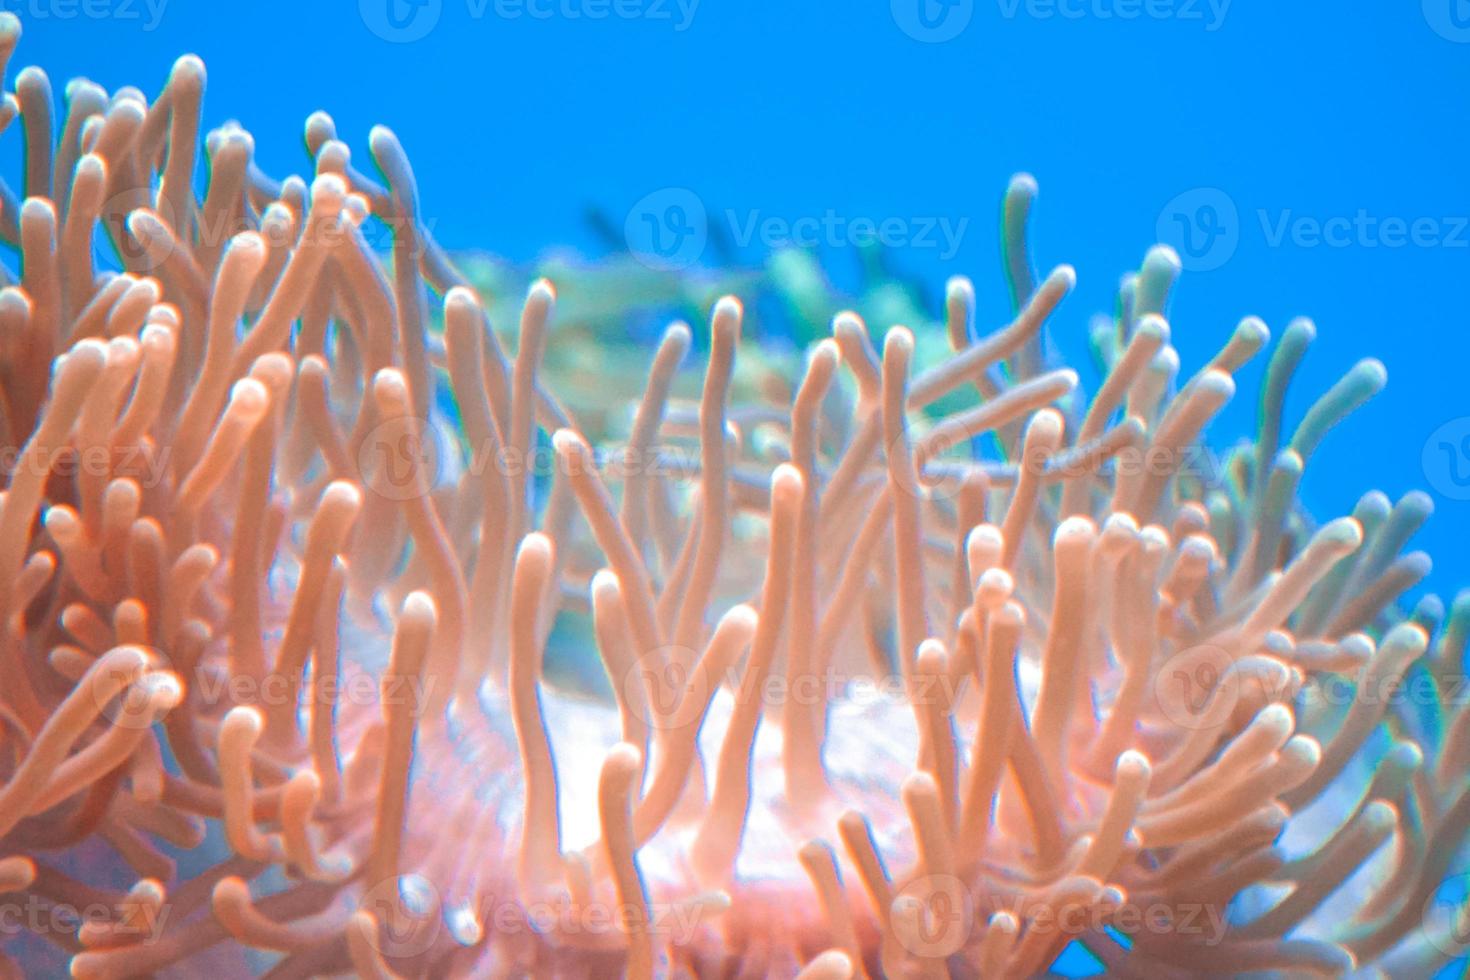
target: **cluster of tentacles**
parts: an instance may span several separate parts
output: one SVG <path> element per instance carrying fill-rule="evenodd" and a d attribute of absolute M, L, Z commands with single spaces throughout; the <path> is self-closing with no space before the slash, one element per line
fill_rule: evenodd
<path fill-rule="evenodd" d="M 47 76 L 26 68 L 0 114 L 25 130 L 24 200 L 0 191 L 0 237 L 20 252 L 20 275 L 0 290 L 0 439 L 7 469 L 0 513 L 1 896 L 12 972 L 68 961 L 72 975 L 469 976 L 1021 976 L 1043 973 L 1069 945 L 1120 975 L 1430 973 L 1457 954 L 1466 922 L 1429 915 L 1470 823 L 1470 715 L 1459 696 L 1470 603 L 1395 605 L 1428 564 L 1400 550 L 1428 513 L 1427 498 L 1365 495 L 1352 516 L 1315 527 L 1295 498 L 1305 464 L 1330 428 L 1382 386 L 1383 367 L 1363 361 L 1284 435 L 1284 394 L 1314 331 L 1293 322 L 1270 352 L 1256 438 L 1219 458 L 1200 439 L 1269 333 L 1249 318 L 1203 371 L 1181 379 L 1163 313 L 1179 266 L 1167 249 L 1152 250 L 1093 339 L 1105 374 L 1091 398 L 1044 354 L 1044 324 L 1074 284 L 1068 267 L 1034 280 L 1023 231 L 1035 185 L 1018 177 L 1006 197 L 1004 231 L 1014 321 L 980 335 L 970 283 L 950 282 L 941 324 L 950 355 L 919 365 L 913 331 L 893 326 L 876 344 L 856 314 L 839 314 L 787 385 L 769 377 L 764 402 L 730 403 L 744 311 L 732 297 L 712 309 L 701 378 L 682 369 L 695 336 L 675 323 L 652 355 L 642 401 L 583 428 L 558 399 L 541 359 L 555 339 L 553 285 L 533 285 L 507 354 L 474 291 L 424 231 L 410 166 L 390 131 L 374 130 L 370 150 L 383 182 L 360 173 L 323 113 L 307 122 L 313 179 L 272 180 L 255 168 L 251 136 L 232 125 L 203 136 L 208 172 L 197 174 L 203 65 L 182 58 L 159 97 L 71 83 L 58 135 Z M 556 682 L 547 666 L 566 654 L 603 669 L 602 697 Z M 0 57 L 8 61 L 20 26 L 2 15 Z M 388 229 L 388 260 L 373 251 L 369 230 Z"/>

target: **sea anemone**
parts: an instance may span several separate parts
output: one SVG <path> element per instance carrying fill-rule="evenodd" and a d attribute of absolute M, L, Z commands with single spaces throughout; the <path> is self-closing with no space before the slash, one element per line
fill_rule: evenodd
<path fill-rule="evenodd" d="M 1270 334 L 1248 317 L 1208 365 L 1181 383 L 1164 313 L 1180 264 L 1167 248 L 1152 249 L 1091 335 L 1102 379 L 1089 399 L 1045 343 L 1046 322 L 1075 282 L 1068 266 L 1035 278 L 1024 231 L 1036 184 L 1018 176 L 1005 195 L 1002 229 L 1013 322 L 979 334 L 971 283 L 949 281 L 941 320 L 873 335 L 852 311 L 793 359 L 740 338 L 751 326 L 733 295 L 708 302 L 708 329 L 669 325 L 625 400 L 632 347 L 599 328 L 557 336 L 558 288 L 597 306 L 584 269 L 528 286 L 508 355 L 488 312 L 507 299 L 475 288 L 425 230 L 410 165 L 391 131 L 371 133 L 380 182 L 358 171 L 325 113 L 306 123 L 314 178 L 273 181 L 254 165 L 252 137 L 233 124 L 204 136 L 208 179 L 196 179 L 204 66 L 182 58 L 157 99 L 74 81 L 58 138 L 45 74 L 21 71 L 0 117 L 25 128 L 24 199 L 0 187 L 0 237 L 19 251 L 21 273 L 0 290 L 0 439 L 7 465 L 0 514 L 0 612 L 4 612 L 0 885 L 10 972 L 101 978 L 149 975 L 1010 977 L 1046 973 L 1064 953 L 1121 976 L 1341 973 L 1428 975 L 1460 954 L 1469 916 L 1438 911 L 1470 821 L 1470 714 L 1460 702 L 1470 602 L 1398 604 L 1429 564 L 1400 550 L 1429 513 L 1427 497 L 1366 494 L 1351 515 L 1318 526 L 1297 499 L 1304 466 L 1330 429 L 1382 387 L 1382 365 L 1360 362 L 1285 435 L 1284 396 L 1315 329 L 1294 321 L 1269 353 L 1255 438 L 1216 455 L 1201 436 Z M 694 276 L 673 274 L 631 306 L 704 295 Z M 0 14 L 0 59 L 9 62 L 20 24 Z M 702 376 L 681 367 L 693 347 L 706 352 Z"/>

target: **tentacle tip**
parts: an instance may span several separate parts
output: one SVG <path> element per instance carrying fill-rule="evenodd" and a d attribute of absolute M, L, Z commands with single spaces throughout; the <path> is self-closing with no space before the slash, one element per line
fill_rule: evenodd
<path fill-rule="evenodd" d="M 733 321 L 737 323 L 743 318 L 743 304 L 735 295 L 723 295 L 716 301 L 713 311 L 713 319 L 718 323 L 725 321 Z"/>
<path fill-rule="evenodd" d="M 215 885 L 212 891 L 212 898 L 217 905 L 221 903 L 235 905 L 249 902 L 249 886 L 242 877 L 231 875 L 220 879 Z"/>
<path fill-rule="evenodd" d="M 742 603 L 730 609 L 722 618 L 748 634 L 753 634 L 758 624 L 759 615 L 755 607 L 747 603 Z"/>
<path fill-rule="evenodd" d="M 57 222 L 57 213 L 55 205 L 49 198 L 41 197 L 28 197 L 21 204 L 20 216 L 23 224 L 38 222 L 43 222 L 53 225 Z"/>
<path fill-rule="evenodd" d="M 1332 521 L 1322 529 L 1321 534 L 1327 542 L 1349 550 L 1355 550 L 1362 545 L 1364 534 L 1362 526 L 1357 520 L 1351 517 L 1341 517 Z"/>
<path fill-rule="evenodd" d="M 804 481 L 800 472 L 796 467 L 788 463 L 782 463 L 774 469 L 771 479 L 771 489 L 773 501 L 777 502 L 784 501 L 794 502 L 803 493 Z"/>
<path fill-rule="evenodd" d="M 434 618 L 437 614 L 437 605 L 431 593 L 424 590 L 415 590 L 405 597 L 402 608 L 403 615 L 419 618 Z"/>
<path fill-rule="evenodd" d="M 15 85 L 18 90 L 24 87 L 39 86 L 49 87 L 49 77 L 45 71 L 38 66 L 27 66 L 17 73 Z"/>
<path fill-rule="evenodd" d="M 904 800 L 917 800 L 927 797 L 937 797 L 939 792 L 937 783 L 933 775 L 923 770 L 916 770 L 905 777 L 900 784 L 900 793 Z"/>
<path fill-rule="evenodd" d="M 573 460 L 584 460 L 590 453 L 590 448 L 586 442 L 576 431 L 569 428 L 563 428 L 556 431 L 552 437 L 553 447 L 558 454 Z"/>
<path fill-rule="evenodd" d="M 339 479 L 329 484 L 323 493 L 322 506 L 330 506 L 334 508 L 346 508 L 355 511 L 361 508 L 364 499 L 362 490 L 354 481 Z"/>
<path fill-rule="evenodd" d="M 375 157 L 383 153 L 395 151 L 401 152 L 401 146 L 395 132 L 387 126 L 382 124 L 376 124 L 369 130 L 369 146 Z"/>
<path fill-rule="evenodd" d="M 1227 399 L 1234 396 L 1236 389 L 1236 384 L 1233 377 L 1227 372 L 1216 369 L 1210 369 L 1199 381 L 1202 390 L 1216 397 Z"/>
<path fill-rule="evenodd" d="M 1401 501 L 1401 505 L 1426 518 L 1434 512 L 1435 507 L 1433 498 L 1424 491 L 1415 489 L 1405 494 Z"/>
<path fill-rule="evenodd" d="M 1176 250 L 1167 244 L 1159 243 L 1151 247 L 1145 256 L 1144 265 L 1144 270 L 1156 270 L 1176 277 L 1182 269 L 1182 262 Z"/>
<path fill-rule="evenodd" d="M 205 64 L 198 55 L 191 53 L 180 56 L 171 68 L 169 85 L 189 85 L 202 89 L 207 77 Z"/>
<path fill-rule="evenodd" d="M 240 705 L 230 709 L 223 719 L 222 730 L 240 730 L 257 737 L 264 729 L 264 716 L 260 709 L 252 705 Z"/>
<path fill-rule="evenodd" d="M 1357 363 L 1352 372 L 1361 378 L 1369 388 L 1375 392 L 1382 389 L 1387 384 L 1388 376 L 1386 367 L 1381 360 L 1374 358 L 1365 358 Z"/>
<path fill-rule="evenodd" d="M 1058 525 L 1053 538 L 1054 546 L 1059 548 L 1066 545 L 1074 545 L 1091 542 L 1097 535 L 1098 531 L 1096 523 L 1088 516 L 1077 515 L 1065 519 Z"/>
<path fill-rule="evenodd" d="M 1159 314 L 1150 312 L 1139 318 L 1135 331 L 1135 335 L 1142 334 L 1160 346 L 1167 343 L 1170 338 L 1170 328 L 1166 318 Z"/>
<path fill-rule="evenodd" d="M 895 325 L 889 329 L 884 338 L 884 358 L 887 359 L 892 353 L 905 357 L 911 357 L 915 346 L 915 339 L 913 333 L 907 326 Z"/>
<path fill-rule="evenodd" d="M 1297 316 L 1290 321 L 1287 327 L 1287 335 L 1295 334 L 1305 342 L 1309 342 L 1315 339 L 1316 333 L 1316 326 L 1314 320 L 1305 316 Z"/>
<path fill-rule="evenodd" d="M 1270 330 L 1262 319 L 1252 314 L 1243 318 L 1237 328 L 1236 334 L 1239 339 L 1246 341 L 1255 346 L 1263 346 L 1270 341 Z"/>
<path fill-rule="evenodd" d="M 945 290 L 947 299 L 969 303 L 974 301 L 974 289 L 973 284 L 969 277 L 962 275 L 953 275 L 946 281 Z"/>
<path fill-rule="evenodd" d="M 1289 706 L 1276 701 L 1262 709 L 1256 717 L 1259 722 L 1276 730 L 1284 736 L 1291 732 L 1294 725 L 1294 718 L 1292 710 Z"/>
<path fill-rule="evenodd" d="M 1116 761 L 1115 771 L 1118 776 L 1128 775 L 1145 776 L 1151 773 L 1151 762 L 1145 754 L 1135 749 L 1129 749 L 1121 752 Z"/>
<path fill-rule="evenodd" d="M 549 561 L 552 554 L 552 541 L 546 534 L 539 532 L 531 532 L 522 539 L 517 551 L 517 563 L 530 559 Z"/>
<path fill-rule="evenodd" d="M 348 185 L 341 175 L 329 172 L 316 175 L 310 186 L 312 209 L 324 208 L 329 212 L 334 213 L 339 210 L 349 191 Z"/>
<path fill-rule="evenodd" d="M 252 377 L 248 377 L 234 383 L 230 393 L 230 403 L 246 421 L 256 420 L 263 416 L 269 406 L 270 398 L 268 390 L 262 382 Z"/>
<path fill-rule="evenodd" d="M 444 304 L 446 311 L 453 309 L 460 312 L 472 312 L 478 314 L 482 309 L 482 305 L 476 292 L 467 286 L 455 286 L 445 295 Z"/>
<path fill-rule="evenodd" d="M 618 742 L 608 752 L 604 761 L 604 766 L 616 773 L 624 776 L 638 773 L 642 769 L 643 754 L 639 748 L 629 742 Z"/>
<path fill-rule="evenodd" d="M 1039 188 L 1037 180 L 1031 173 L 1022 171 L 1015 174 L 1011 177 L 1008 186 L 1008 195 L 1015 196 L 1023 196 L 1027 198 L 1033 198 L 1038 194 Z"/>
<path fill-rule="evenodd" d="M 1365 806 L 1363 812 L 1363 818 L 1367 827 L 1371 830 L 1380 833 L 1387 832 L 1396 824 L 1398 815 L 1397 809 L 1390 801 L 1382 799 L 1375 799 Z"/>
<path fill-rule="evenodd" d="M 376 372 L 373 378 L 373 394 L 380 402 L 385 399 L 406 402 L 408 394 L 407 381 L 400 369 L 393 367 L 385 367 Z"/>
<path fill-rule="evenodd" d="M 1279 452 L 1273 465 L 1277 469 L 1292 475 L 1300 475 L 1304 468 L 1304 461 L 1300 453 L 1294 449 L 1288 448 Z"/>
<path fill-rule="evenodd" d="M 1077 281 L 1076 268 L 1069 264 L 1061 264 L 1056 267 L 1048 277 L 1048 280 L 1055 284 L 1055 286 L 1065 293 L 1070 292 L 1075 288 Z"/>
<path fill-rule="evenodd" d="M 839 346 L 833 338 L 823 338 L 813 345 L 808 360 L 809 367 L 820 364 L 824 367 L 835 367 L 839 359 Z"/>
<path fill-rule="evenodd" d="M 594 597 L 601 596 L 612 599 L 620 594 L 621 585 L 616 573 L 611 568 L 602 568 L 593 574 L 590 584 L 590 592 Z"/>
<path fill-rule="evenodd" d="M 832 329 L 834 336 L 840 336 L 844 334 L 866 335 L 866 325 L 858 313 L 850 310 L 839 311 L 833 318 Z"/>

